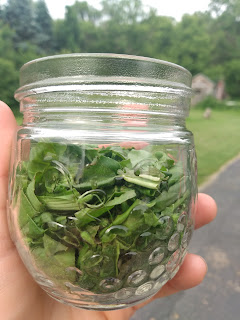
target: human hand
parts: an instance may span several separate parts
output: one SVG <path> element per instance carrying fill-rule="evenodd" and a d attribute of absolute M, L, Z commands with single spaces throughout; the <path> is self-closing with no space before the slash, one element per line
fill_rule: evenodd
<path fill-rule="evenodd" d="M 126 309 L 114 311 L 89 311 L 75 308 L 59 303 L 48 296 L 35 282 L 25 268 L 10 237 L 7 224 L 6 204 L 7 194 L 8 172 L 11 144 L 15 132 L 17 127 L 15 119 L 12 113 L 5 103 L 0 102 L 0 187 L 0 288 L 0 318 L 7 320 L 75 320 L 79 319 L 84 320 L 127 320 L 133 315 L 135 311 L 148 303 L 154 299 L 160 298 L 198 285 L 203 279 L 207 270 L 206 262 L 199 256 L 192 254 L 187 255 L 182 266 L 176 276 L 170 281 L 151 299 L 141 304 Z M 198 198 L 195 228 L 198 228 L 210 222 L 215 218 L 217 209 L 214 200 L 210 197 L 204 194 L 199 194 Z"/>

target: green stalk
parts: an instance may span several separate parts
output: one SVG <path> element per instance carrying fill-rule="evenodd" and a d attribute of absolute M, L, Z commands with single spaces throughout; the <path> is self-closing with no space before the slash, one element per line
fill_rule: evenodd
<path fill-rule="evenodd" d="M 159 182 L 154 182 L 153 180 L 149 180 L 141 177 L 135 176 L 136 177 L 132 177 L 124 175 L 123 176 L 124 180 L 130 183 L 132 183 L 146 188 L 153 189 L 157 189 Z"/>

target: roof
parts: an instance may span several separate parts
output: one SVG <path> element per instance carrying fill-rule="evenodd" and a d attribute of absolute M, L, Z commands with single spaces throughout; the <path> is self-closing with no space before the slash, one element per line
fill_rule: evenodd
<path fill-rule="evenodd" d="M 210 83 L 215 84 L 215 82 L 213 81 L 207 76 L 201 73 L 196 74 L 194 77 L 193 75 L 192 81 L 194 81 L 194 79 L 195 79 L 201 76 L 201 77 L 206 78 L 204 79 L 210 82 Z"/>

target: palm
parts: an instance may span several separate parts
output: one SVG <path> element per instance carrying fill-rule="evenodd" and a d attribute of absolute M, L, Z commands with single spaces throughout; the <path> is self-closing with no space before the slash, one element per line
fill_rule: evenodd
<path fill-rule="evenodd" d="M 104 312 L 94 311 L 90 311 L 73 308 L 60 303 L 51 298 L 36 284 L 28 273 L 20 259 L 14 245 L 11 241 L 7 225 L 6 212 L 7 185 L 8 177 L 8 170 L 10 147 L 13 134 L 16 129 L 16 123 L 12 114 L 8 108 L 4 103 L 0 102 L 0 136 L 4 138 L 0 140 L 0 217 L 1 221 L 0 228 L 0 301 L 1 319 L 9 319 L 28 320 L 32 319 L 41 320 L 67 320 L 84 319 L 99 320 L 112 319 L 116 320 L 129 319 L 136 309 L 140 308 L 144 304 L 121 310 Z M 167 283 L 154 298 L 162 297 L 194 286 L 201 282 L 206 272 L 206 267 L 205 263 L 200 257 L 188 254 L 180 270 L 173 280 Z M 216 206 L 213 200 L 206 195 L 199 195 L 197 215 L 196 216 L 196 227 L 199 227 L 211 221 L 216 216 Z"/>
<path fill-rule="evenodd" d="M 59 319 L 57 320 L 94 319 L 98 320 L 107 319 L 128 319 L 133 314 L 134 310 L 130 308 L 118 311 L 110 312 L 87 311 L 70 307 L 62 304 L 52 299 L 36 284 L 28 273 L 21 261 L 13 244 L 10 241 L 1 253 L 1 272 L 4 276 L 2 286 L 0 293 L 0 306 L 2 317 L 0 318 L 7 319 L 29 320 L 31 319 L 42 320 Z M 12 304 L 13 308 L 10 307 Z"/>

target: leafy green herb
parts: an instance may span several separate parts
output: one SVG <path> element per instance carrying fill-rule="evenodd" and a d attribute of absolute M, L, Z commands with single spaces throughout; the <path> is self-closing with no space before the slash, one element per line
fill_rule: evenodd
<path fill-rule="evenodd" d="M 177 222 L 183 211 L 187 211 L 190 203 L 190 193 L 187 187 L 189 180 L 187 175 L 184 171 L 182 161 L 174 162 L 163 149 L 152 151 L 149 147 L 141 150 L 126 148 L 114 145 L 100 148 L 95 145 L 69 145 L 46 142 L 37 142 L 31 149 L 29 160 L 21 164 L 17 170 L 16 192 L 18 192 L 19 214 L 18 218 L 19 226 L 27 244 L 37 264 L 47 276 L 63 286 L 69 281 L 85 289 L 97 293 L 111 292 L 115 290 L 112 285 L 101 285 L 107 279 L 111 284 L 112 279 L 117 279 L 116 291 L 127 281 L 130 272 L 134 272 L 140 268 L 149 270 L 148 258 L 153 249 L 159 246 L 163 247 L 166 253 L 165 259 L 173 253 L 167 251 L 167 244 L 171 236 L 177 229 Z"/>

